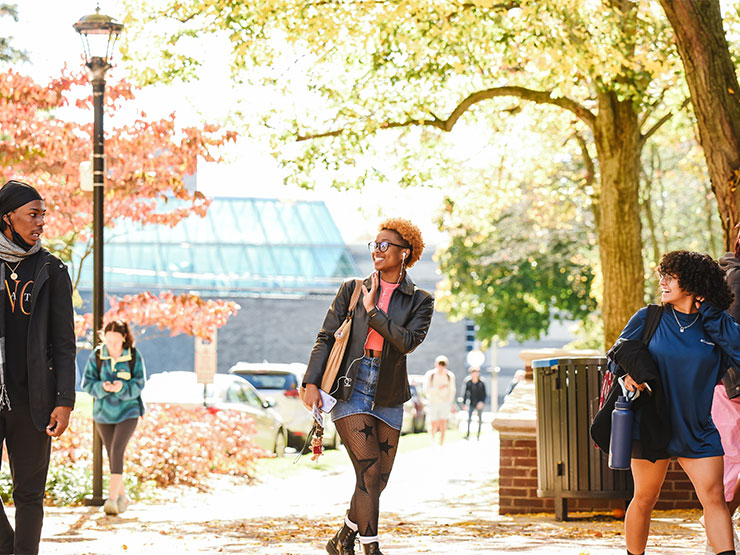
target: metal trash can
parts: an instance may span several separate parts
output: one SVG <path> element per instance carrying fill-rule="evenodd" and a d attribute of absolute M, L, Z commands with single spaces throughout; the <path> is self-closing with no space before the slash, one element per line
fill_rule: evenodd
<path fill-rule="evenodd" d="M 602 374 L 607 371 L 605 357 L 579 357 L 534 360 L 532 364 L 534 374 L 536 402 L 536 443 L 537 447 L 538 497 L 552 497 L 555 501 L 555 520 L 567 520 L 567 499 L 572 498 L 609 499 L 632 499 L 633 485 L 631 472 L 608 469 L 607 458 L 594 444 L 589 435 L 590 424 L 598 408 Z"/>

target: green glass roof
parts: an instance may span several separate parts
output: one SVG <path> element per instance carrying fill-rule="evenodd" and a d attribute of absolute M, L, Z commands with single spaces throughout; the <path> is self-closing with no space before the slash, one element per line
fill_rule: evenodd
<path fill-rule="evenodd" d="M 359 275 L 359 271 L 325 204 L 319 201 L 288 201 L 258 198 L 215 198 L 205 217 L 191 216 L 173 228 L 151 225 L 143 226 L 124 221 L 105 231 L 104 276 L 106 290 L 151 289 L 196 290 L 204 294 L 247 293 L 325 292 L 335 290 L 338 283 L 347 278 Z M 81 289 L 92 289 L 92 256 L 85 261 L 80 284 Z"/>

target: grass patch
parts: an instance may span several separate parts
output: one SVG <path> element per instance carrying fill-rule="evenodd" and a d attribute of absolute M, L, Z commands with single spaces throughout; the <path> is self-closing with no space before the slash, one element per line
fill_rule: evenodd
<path fill-rule="evenodd" d="M 90 417 L 92 417 L 92 412 L 93 399 L 87 392 L 76 392 L 74 412 L 75 411 Z"/>
<path fill-rule="evenodd" d="M 399 452 L 398 450 L 399 455 L 404 453 L 411 452 L 421 449 L 428 448 L 433 446 L 431 435 L 425 432 L 424 433 L 403 435 L 400 439 Z M 445 444 L 451 443 L 462 440 L 463 435 L 458 429 L 447 429 L 445 436 Z M 439 435 L 436 435 L 435 441 L 439 441 Z"/>

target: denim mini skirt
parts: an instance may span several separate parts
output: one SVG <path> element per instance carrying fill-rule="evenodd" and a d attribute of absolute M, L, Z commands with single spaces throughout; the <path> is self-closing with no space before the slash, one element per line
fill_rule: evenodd
<path fill-rule="evenodd" d="M 369 414 L 379 419 L 391 427 L 397 430 L 401 429 L 403 417 L 403 405 L 398 405 L 390 407 L 373 405 L 380 364 L 381 359 L 364 356 L 360 361 L 355 384 L 350 400 L 346 402 L 338 400 L 334 408 L 331 412 L 332 420 L 335 421 L 347 416 L 358 414 Z"/>

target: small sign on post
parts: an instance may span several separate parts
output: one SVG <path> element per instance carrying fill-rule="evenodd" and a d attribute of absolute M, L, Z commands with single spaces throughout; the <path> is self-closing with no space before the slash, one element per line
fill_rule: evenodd
<path fill-rule="evenodd" d="M 212 340 L 206 340 L 196 337 L 195 340 L 195 349 L 194 364 L 197 382 L 203 385 L 203 406 L 207 408 L 207 385 L 213 383 L 217 368 L 217 337 L 215 331 Z"/>
<path fill-rule="evenodd" d="M 210 341 L 195 337 L 195 370 L 197 378 L 197 383 L 204 384 L 212 384 L 214 380 L 214 376 L 217 371 L 217 340 L 215 332 L 212 341 Z"/>
<path fill-rule="evenodd" d="M 92 162 L 88 160 L 82 161 L 79 165 L 80 187 L 82 191 L 89 192 L 93 192 L 93 175 Z"/>

